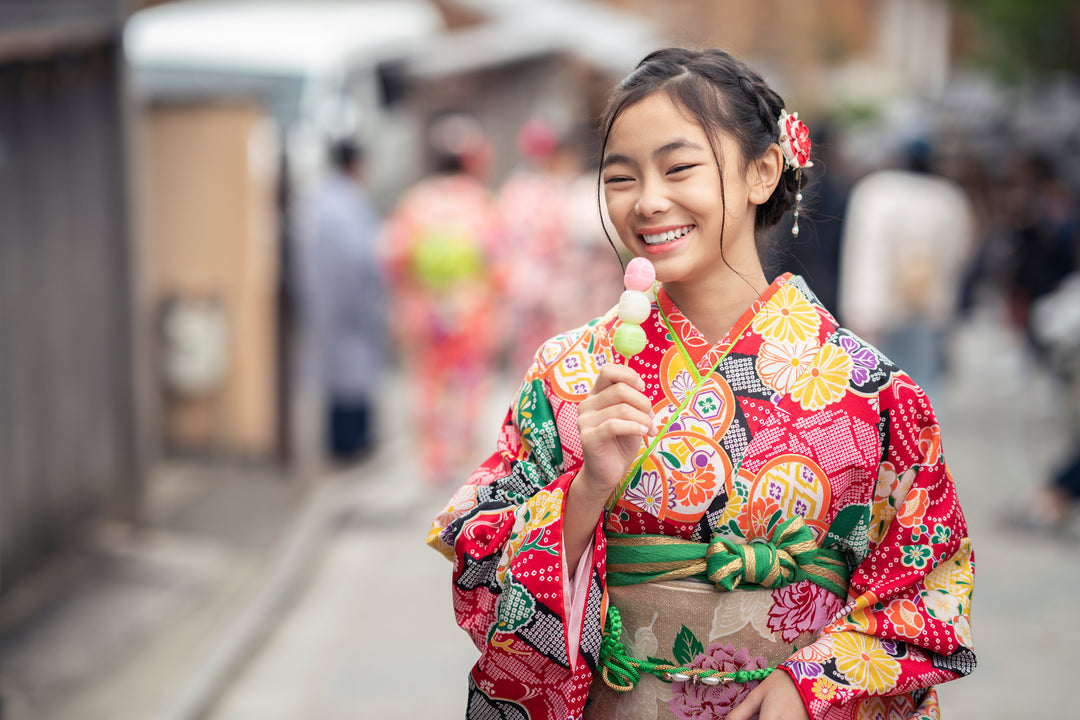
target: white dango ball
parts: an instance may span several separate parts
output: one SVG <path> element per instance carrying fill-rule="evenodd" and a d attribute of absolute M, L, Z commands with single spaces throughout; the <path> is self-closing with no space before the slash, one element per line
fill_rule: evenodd
<path fill-rule="evenodd" d="M 638 290 L 625 290 L 621 295 L 618 306 L 618 318 L 626 323 L 641 324 L 649 317 L 651 310 L 651 302 L 646 293 Z"/>

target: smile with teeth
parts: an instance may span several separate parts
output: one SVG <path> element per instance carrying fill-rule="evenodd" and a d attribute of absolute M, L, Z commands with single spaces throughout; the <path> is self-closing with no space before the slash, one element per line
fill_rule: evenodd
<path fill-rule="evenodd" d="M 665 244 L 683 236 L 693 229 L 694 225 L 689 225 L 672 230 L 664 232 L 652 234 L 642 234 L 641 236 L 644 242 L 649 245 Z"/>

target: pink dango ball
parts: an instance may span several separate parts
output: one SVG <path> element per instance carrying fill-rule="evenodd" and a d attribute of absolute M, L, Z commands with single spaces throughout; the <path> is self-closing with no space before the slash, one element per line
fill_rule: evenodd
<path fill-rule="evenodd" d="M 635 257 L 628 264 L 625 270 L 624 279 L 624 285 L 626 289 L 646 292 L 653 288 L 656 277 L 655 269 L 650 261 L 643 257 Z"/>

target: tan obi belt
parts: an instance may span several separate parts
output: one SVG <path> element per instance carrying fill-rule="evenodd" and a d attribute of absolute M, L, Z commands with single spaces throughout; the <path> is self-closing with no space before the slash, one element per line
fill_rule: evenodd
<path fill-rule="evenodd" d="M 736 590 L 722 593 L 710 583 L 696 580 L 677 580 L 609 588 L 609 602 L 620 609 L 622 624 L 622 641 L 628 654 L 642 660 L 657 658 L 729 672 L 774 667 L 788 658 L 796 650 L 817 640 L 816 632 L 804 632 L 790 642 L 769 628 L 769 612 L 773 605 L 773 589 Z M 700 714 L 702 718 L 723 717 L 758 683 L 721 682 L 715 685 L 689 681 L 669 682 L 647 673 L 643 673 L 631 691 L 618 692 L 610 688 L 598 673 L 590 690 L 590 701 L 584 714 L 585 720 L 654 720 L 696 717 L 695 709 L 711 706 L 722 713 Z"/>
<path fill-rule="evenodd" d="M 584 715 L 585 720 L 647 720 L 724 718 L 772 669 L 818 637 L 814 629 L 829 607 L 838 609 L 845 598 L 849 572 L 839 551 L 819 549 L 801 517 L 796 516 L 777 526 L 770 539 L 744 544 L 721 538 L 707 544 L 660 536 L 611 536 L 608 548 L 608 612 L 600 670 L 594 680 Z M 793 584 L 810 580 L 797 588 Z"/>

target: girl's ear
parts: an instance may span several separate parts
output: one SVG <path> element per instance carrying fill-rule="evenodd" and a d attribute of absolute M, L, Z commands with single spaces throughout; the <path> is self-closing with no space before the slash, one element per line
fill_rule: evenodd
<path fill-rule="evenodd" d="M 766 202 L 771 196 L 781 177 L 784 167 L 784 161 L 782 151 L 777 143 L 772 143 L 764 153 L 755 161 L 748 164 L 746 181 L 749 187 L 749 201 L 757 206 Z"/>

